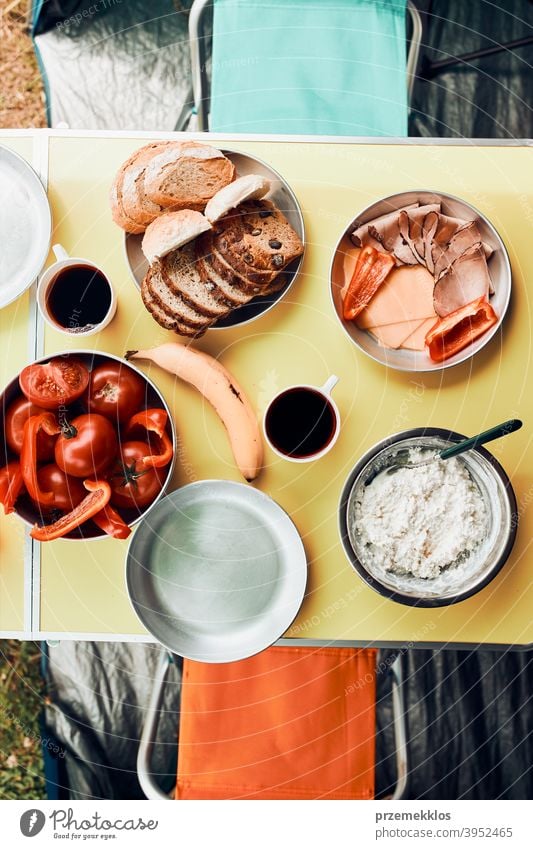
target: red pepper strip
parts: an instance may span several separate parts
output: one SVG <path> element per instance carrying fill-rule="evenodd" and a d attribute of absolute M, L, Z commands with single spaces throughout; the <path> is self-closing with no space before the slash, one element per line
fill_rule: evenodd
<path fill-rule="evenodd" d="M 15 503 L 24 485 L 20 464 L 18 461 L 12 461 L 0 470 L 0 501 L 3 505 L 5 514 L 13 513 Z"/>
<path fill-rule="evenodd" d="M 54 415 L 50 412 L 45 412 L 29 418 L 24 424 L 23 439 L 20 457 L 20 462 L 23 480 L 31 498 L 42 506 L 52 505 L 54 501 L 54 492 L 42 492 L 37 475 L 37 437 L 41 430 L 50 435 L 58 434 L 60 429 Z"/>
<path fill-rule="evenodd" d="M 354 320 L 368 304 L 395 264 L 395 258 L 390 254 L 379 251 L 370 246 L 365 246 L 360 251 L 352 277 L 343 302 L 343 316 L 346 321 Z"/>
<path fill-rule="evenodd" d="M 53 524 L 41 527 L 35 525 L 29 534 L 36 540 L 41 541 L 53 540 L 64 536 L 77 527 L 100 512 L 109 503 L 111 496 L 111 487 L 106 481 L 98 480 L 94 481 L 84 480 L 84 486 L 88 491 L 88 495 L 70 512 L 66 514 Z"/>
<path fill-rule="evenodd" d="M 167 412 L 161 408 L 149 408 L 133 415 L 128 422 L 126 428 L 126 436 L 128 437 L 135 426 L 139 426 L 154 431 L 159 437 L 164 432 L 168 419 Z"/>
<path fill-rule="evenodd" d="M 131 533 L 131 529 L 124 521 L 118 512 L 108 503 L 103 509 L 92 517 L 93 522 L 102 530 L 107 534 L 114 538 L 121 539 L 126 539 Z"/>
<path fill-rule="evenodd" d="M 431 359 L 435 362 L 441 362 L 454 355 L 483 334 L 498 321 L 498 317 L 484 295 L 480 298 L 469 303 L 437 321 L 435 325 L 429 330 L 425 338 L 425 342 Z"/>
<path fill-rule="evenodd" d="M 168 416 L 165 410 L 157 408 L 151 408 L 134 415 L 129 421 L 126 428 L 126 435 L 128 438 L 136 427 L 141 427 L 157 436 L 161 444 L 161 451 L 157 454 L 143 457 L 141 462 L 143 467 L 163 468 L 169 464 L 173 456 L 173 448 L 171 440 L 166 431 L 166 427 Z"/>

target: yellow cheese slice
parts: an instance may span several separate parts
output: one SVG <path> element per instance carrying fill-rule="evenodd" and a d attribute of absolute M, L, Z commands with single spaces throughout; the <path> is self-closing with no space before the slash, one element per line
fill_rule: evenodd
<path fill-rule="evenodd" d="M 365 329 L 411 321 L 417 319 L 422 320 L 434 314 L 433 299 L 433 291 L 434 283 L 432 275 L 422 265 L 394 268 L 378 290 L 366 308 L 361 312 L 356 321 L 360 328 Z"/>
<path fill-rule="evenodd" d="M 437 319 L 436 315 L 423 321 L 414 332 L 401 343 L 401 347 L 407 349 L 417 351 L 423 351 L 425 348 L 425 337 L 428 332 L 435 323 Z"/>
<path fill-rule="evenodd" d="M 367 328 L 370 333 L 383 345 L 387 347 L 396 349 L 403 346 L 404 341 L 411 337 L 426 320 L 415 319 L 413 320 L 400 322 L 374 327 Z"/>

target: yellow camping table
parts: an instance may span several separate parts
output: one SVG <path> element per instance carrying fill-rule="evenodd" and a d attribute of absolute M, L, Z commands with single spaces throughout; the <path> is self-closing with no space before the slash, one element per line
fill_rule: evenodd
<path fill-rule="evenodd" d="M 308 592 L 299 615 L 286 639 L 359 645 L 401 646 L 442 644 L 528 647 L 533 641 L 533 553 L 530 548 L 533 519 L 533 469 L 528 458 L 533 418 L 531 383 L 533 245 L 533 150 L 525 143 L 474 143 L 420 140 L 394 141 L 209 135 L 209 140 L 221 146 L 246 151 L 267 161 L 284 176 L 295 192 L 304 213 L 307 242 L 303 271 L 285 299 L 252 325 L 209 334 L 197 343 L 235 372 L 261 414 L 275 392 L 296 381 L 321 385 L 332 372 L 341 377 L 335 395 L 343 420 L 340 439 L 325 459 L 297 466 L 267 454 L 267 468 L 256 483 L 290 514 L 302 535 L 309 560 Z M 418 610 L 384 599 L 360 580 L 344 556 L 337 530 L 337 507 L 343 483 L 358 458 L 375 442 L 396 431 L 419 426 L 437 426 L 472 434 L 510 417 L 522 417 L 526 426 L 517 434 L 490 447 L 511 477 L 519 505 L 519 533 L 511 558 L 493 582 L 473 598 L 450 607 Z M 408 189 L 440 190 L 460 196 L 485 213 L 499 231 L 509 251 L 513 272 L 512 302 L 502 334 L 471 361 L 439 373 L 414 375 L 386 369 L 359 352 L 340 329 L 329 298 L 329 268 L 336 241 L 353 216 L 376 198 Z M 171 337 L 157 326 L 143 308 L 125 258 L 123 233 L 111 221 L 107 192 L 117 168 L 134 149 L 154 137 L 148 134 L 45 131 L 1 132 L 0 140 L 33 162 L 48 189 L 54 224 L 53 243 L 61 243 L 70 254 L 95 260 L 111 278 L 120 302 L 115 320 L 89 343 L 98 349 L 122 356 L 127 349 L 153 346 Z M 0 523 L 0 630 L 5 635 L 63 639 L 150 640 L 131 610 L 124 579 L 126 544 L 112 539 L 87 543 L 60 541 L 32 546 L 15 516 Z M 174 486 L 198 479 L 219 478 L 239 480 L 223 427 L 194 391 L 155 368 L 150 372 L 170 404 L 180 438 Z M 2 338 L 1 376 L 4 384 L 31 358 L 83 346 L 37 321 L 31 292 L 0 313 Z"/>

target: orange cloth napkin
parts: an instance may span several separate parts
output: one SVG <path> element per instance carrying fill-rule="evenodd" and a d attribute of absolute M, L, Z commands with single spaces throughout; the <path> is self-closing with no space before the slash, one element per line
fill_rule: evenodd
<path fill-rule="evenodd" d="M 375 739 L 375 651 L 331 648 L 274 647 L 246 660 L 225 664 L 208 664 L 184 661 L 176 797 L 182 799 L 367 799 L 374 797 Z"/>

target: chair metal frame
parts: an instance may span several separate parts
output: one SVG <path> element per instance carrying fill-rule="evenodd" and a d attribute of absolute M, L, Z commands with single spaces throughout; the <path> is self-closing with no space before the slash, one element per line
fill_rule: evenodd
<path fill-rule="evenodd" d="M 204 26 L 204 15 L 208 6 L 213 4 L 214 0 L 194 0 L 189 14 L 189 38 L 194 109 L 197 116 L 197 131 L 209 131 L 209 84 L 207 72 L 207 60 L 206 37 Z M 406 8 L 411 20 L 412 30 L 406 66 L 408 102 L 410 103 L 414 86 L 419 57 L 423 28 L 421 16 L 413 0 L 408 0 Z"/>
<path fill-rule="evenodd" d="M 167 795 L 161 788 L 151 768 L 152 757 L 156 741 L 168 670 L 173 662 L 172 656 L 164 649 L 156 671 L 151 698 L 147 709 L 137 757 L 137 769 L 140 785 L 147 798 L 153 800 L 170 800 L 175 797 Z M 392 800 L 399 800 L 403 798 L 407 788 L 408 770 L 408 758 L 405 703 L 402 664 L 402 655 L 400 652 L 386 672 L 392 676 L 392 699 L 396 770 L 396 785 L 393 793 L 386 798 Z"/>

